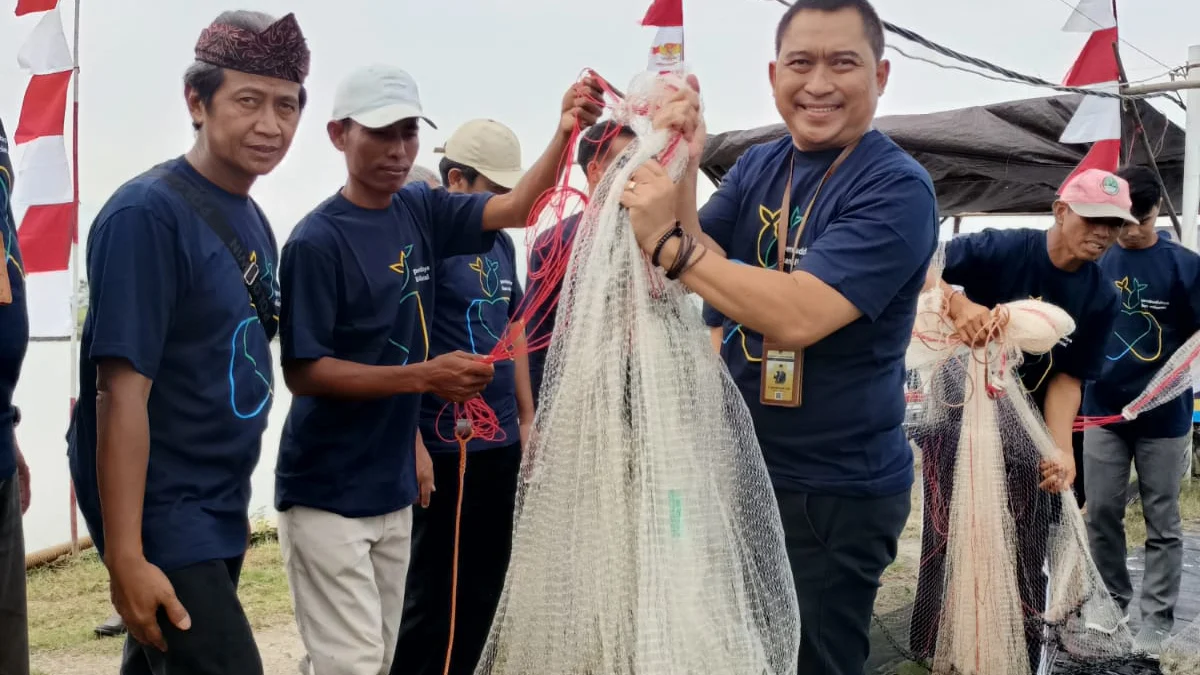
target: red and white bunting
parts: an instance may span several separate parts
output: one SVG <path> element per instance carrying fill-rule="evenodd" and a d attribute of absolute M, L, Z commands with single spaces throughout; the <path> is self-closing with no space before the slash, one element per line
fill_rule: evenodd
<path fill-rule="evenodd" d="M 43 13 L 17 54 L 18 64 L 32 75 L 25 90 L 18 124 L 12 138 L 19 150 L 13 201 L 25 210 L 17 231 L 25 268 L 31 338 L 60 338 L 72 335 L 76 322 L 72 312 L 71 249 L 77 237 L 76 222 L 77 202 L 71 165 L 68 160 L 64 126 L 68 93 L 74 68 L 74 61 L 67 43 L 57 0 L 17 0 L 16 16 Z"/>
<path fill-rule="evenodd" d="M 673 73 L 682 74 L 684 68 L 683 55 L 683 15 L 682 0 L 653 0 L 642 21 L 642 25 L 659 27 L 651 47 L 648 62 L 648 70 L 658 73 Z"/>
<path fill-rule="evenodd" d="M 1089 38 L 1064 80 L 1066 86 L 1091 88 L 1114 93 L 1119 91 L 1119 69 L 1113 45 L 1119 40 L 1114 0 L 1080 0 L 1063 27 L 1064 32 L 1090 32 Z M 1070 144 L 1092 143 L 1091 149 L 1067 180 L 1087 169 L 1096 168 L 1115 172 L 1120 164 L 1121 126 L 1120 99 L 1108 97 L 1085 96 L 1060 137 L 1060 142 Z"/>

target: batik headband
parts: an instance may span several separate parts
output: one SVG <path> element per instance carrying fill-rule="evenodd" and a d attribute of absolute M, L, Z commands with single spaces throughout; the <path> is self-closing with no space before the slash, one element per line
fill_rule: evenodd
<path fill-rule="evenodd" d="M 213 65 L 251 74 L 276 78 L 303 84 L 309 70 L 310 54 L 306 41 L 293 14 L 289 13 L 258 33 L 227 24 L 217 23 L 205 28 L 200 35 L 195 47 L 195 56 L 197 60 Z"/>

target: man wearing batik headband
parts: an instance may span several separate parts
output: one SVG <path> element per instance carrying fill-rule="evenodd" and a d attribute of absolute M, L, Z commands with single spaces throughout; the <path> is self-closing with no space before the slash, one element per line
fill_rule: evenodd
<path fill-rule="evenodd" d="M 196 138 L 190 151 L 130 180 L 110 197 L 90 229 L 86 248 L 90 299 L 81 342 L 80 396 L 73 414 L 69 443 L 70 467 L 86 523 L 109 571 L 113 602 L 129 629 L 121 673 L 262 674 L 262 663 L 237 594 L 239 572 L 247 544 L 250 477 L 257 463 L 273 395 L 273 366 L 269 343 L 276 331 L 278 310 L 277 245 L 267 221 L 248 194 L 255 180 L 275 168 L 289 149 L 304 105 L 309 52 L 294 16 L 276 19 L 258 12 L 234 11 L 222 14 L 199 35 L 194 62 L 184 74 L 185 96 Z"/>

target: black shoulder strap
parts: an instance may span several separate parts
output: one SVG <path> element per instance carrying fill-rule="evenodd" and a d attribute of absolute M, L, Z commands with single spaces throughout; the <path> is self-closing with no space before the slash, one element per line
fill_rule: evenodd
<path fill-rule="evenodd" d="M 252 253 L 247 251 L 243 243 L 230 226 L 221 210 L 207 198 L 199 187 L 177 173 L 164 168 L 158 175 L 184 200 L 222 241 L 242 271 L 242 277 L 262 327 L 266 334 L 268 342 L 274 338 L 278 327 L 278 320 L 275 305 L 256 258 Z M 268 226 L 264 219 L 264 227 Z"/>

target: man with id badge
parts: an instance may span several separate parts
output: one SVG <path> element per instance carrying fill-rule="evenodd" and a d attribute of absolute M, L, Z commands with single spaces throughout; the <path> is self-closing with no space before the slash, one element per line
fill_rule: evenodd
<path fill-rule="evenodd" d="M 914 458 L 904 432 L 904 355 L 911 336 L 917 300 L 937 239 L 937 208 L 931 179 L 920 165 L 872 125 L 879 96 L 887 83 L 890 65 L 882 59 L 883 33 L 879 18 L 867 0 L 797 0 L 781 20 L 776 37 L 777 61 L 769 67 L 776 105 L 790 135 L 746 150 L 708 203 L 697 211 L 695 197 L 697 156 L 677 187 L 656 162 L 639 168 L 623 195 L 638 241 L 654 263 L 704 298 L 707 324 L 720 327 L 721 354 L 750 411 L 774 487 L 800 607 L 801 636 L 797 670 L 808 675 L 862 675 L 869 651 L 869 627 L 880 576 L 896 556 L 898 540 L 909 515 Z M 658 123 L 684 129 L 685 136 L 704 138 L 697 91 L 682 91 Z"/>

